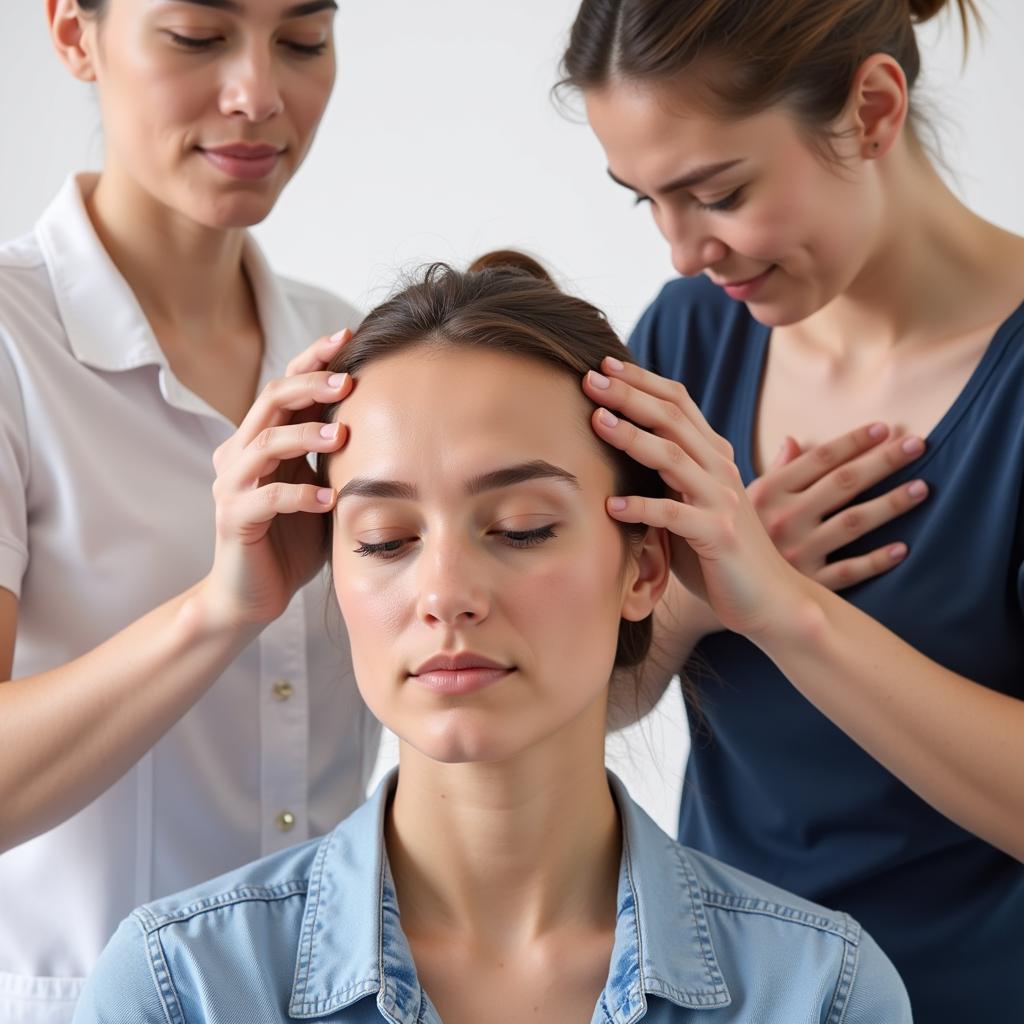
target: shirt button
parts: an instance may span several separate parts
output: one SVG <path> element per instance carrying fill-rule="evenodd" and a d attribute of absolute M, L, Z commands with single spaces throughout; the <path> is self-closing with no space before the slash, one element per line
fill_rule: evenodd
<path fill-rule="evenodd" d="M 289 811 L 283 811 L 277 816 L 276 821 L 277 828 L 283 832 L 288 832 L 295 826 L 295 817 L 293 813 Z"/>
<path fill-rule="evenodd" d="M 275 700 L 284 702 L 289 699 L 294 693 L 294 688 L 291 682 L 285 679 L 280 679 L 273 684 L 272 692 Z"/>

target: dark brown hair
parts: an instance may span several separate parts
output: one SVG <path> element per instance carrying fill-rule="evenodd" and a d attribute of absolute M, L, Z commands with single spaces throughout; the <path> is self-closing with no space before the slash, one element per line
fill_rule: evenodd
<path fill-rule="evenodd" d="M 429 266 L 421 276 L 369 313 L 353 337 L 331 363 L 329 370 L 358 376 L 359 370 L 377 360 L 416 347 L 472 347 L 497 351 L 542 363 L 579 383 L 588 370 L 597 370 L 606 356 L 634 362 L 601 311 L 589 303 L 560 291 L 541 266 L 528 256 L 514 251 L 497 251 L 477 259 L 465 273 L 439 262 Z M 616 494 L 661 497 L 667 492 L 660 476 L 623 453 L 598 441 L 614 469 Z M 639 665 L 648 654 L 652 635 L 651 616 L 640 622 L 621 620 L 615 662 L 617 669 Z M 620 524 L 628 544 L 637 545 L 647 532 L 644 526 Z M 320 481 L 326 481 L 327 456 L 319 455 L 317 468 Z M 331 422 L 339 405 L 326 408 L 323 420 Z"/>
<path fill-rule="evenodd" d="M 887 53 L 899 63 L 911 88 L 918 78 L 921 63 L 914 28 L 955 2 L 966 38 L 971 15 L 980 21 L 974 0 L 582 0 L 562 62 L 562 79 L 557 86 L 588 90 L 602 87 L 615 80 L 665 82 L 694 70 L 715 112 L 735 119 L 750 116 L 784 103 L 815 136 L 827 135 L 846 105 L 857 68 L 873 53 Z"/>

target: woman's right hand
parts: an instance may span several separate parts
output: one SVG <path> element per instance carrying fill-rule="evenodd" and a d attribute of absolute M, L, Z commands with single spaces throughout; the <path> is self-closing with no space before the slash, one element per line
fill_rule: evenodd
<path fill-rule="evenodd" d="M 336 496 L 332 490 L 318 487 L 307 455 L 340 450 L 348 436 L 344 424 L 321 424 L 322 407 L 340 401 L 350 393 L 352 385 L 349 375 L 328 373 L 326 368 L 352 334 L 347 330 L 315 342 L 289 364 L 285 377 L 271 381 L 258 397 L 235 433 L 214 452 L 213 461 L 217 475 L 213 488 L 216 510 L 216 543 L 213 567 L 198 589 L 203 613 L 219 626 L 234 629 L 259 629 L 282 614 L 295 592 L 317 572 L 325 561 L 323 516 L 333 509 Z"/>

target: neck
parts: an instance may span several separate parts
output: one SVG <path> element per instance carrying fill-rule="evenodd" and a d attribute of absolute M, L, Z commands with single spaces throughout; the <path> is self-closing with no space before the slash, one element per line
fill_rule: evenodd
<path fill-rule="evenodd" d="M 131 288 L 149 322 L 159 336 L 161 326 L 168 334 L 200 341 L 252 327 L 255 316 L 254 301 L 241 263 L 245 234 L 244 229 L 214 229 L 198 224 L 160 203 L 116 167 L 107 167 L 84 197 L 87 210 L 99 238 L 118 269 Z"/>
<path fill-rule="evenodd" d="M 1019 286 L 1011 280 L 1021 259 L 1020 240 L 971 212 L 946 186 L 918 144 L 904 140 L 878 164 L 880 236 L 859 273 L 842 294 L 795 328 L 841 357 L 875 359 L 889 351 L 953 337 L 997 322 L 1011 311 L 997 296 L 1016 293 Z M 988 306 L 981 299 L 993 297 Z"/>
<path fill-rule="evenodd" d="M 604 767 L 604 704 L 585 716 L 571 738 L 563 731 L 511 760 L 492 763 L 444 764 L 432 761 L 405 744 L 401 745 L 398 784 L 386 827 L 387 848 L 405 931 L 412 938 L 457 935 L 482 949 L 510 953 L 564 927 L 614 929 L 622 831 Z"/>

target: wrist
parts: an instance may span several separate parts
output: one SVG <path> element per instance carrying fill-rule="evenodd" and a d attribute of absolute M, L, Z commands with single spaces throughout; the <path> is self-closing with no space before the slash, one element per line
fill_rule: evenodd
<path fill-rule="evenodd" d="M 828 626 L 825 601 L 831 594 L 827 589 L 791 567 L 785 581 L 773 597 L 771 613 L 757 630 L 747 634 L 747 638 L 777 663 L 790 649 L 806 650 L 819 644 Z"/>
<path fill-rule="evenodd" d="M 180 617 L 183 625 L 196 642 L 220 642 L 231 645 L 243 646 L 256 637 L 261 630 L 261 625 L 246 620 L 235 602 L 224 597 L 218 590 L 212 576 L 206 576 L 184 594 L 180 611 Z"/>

